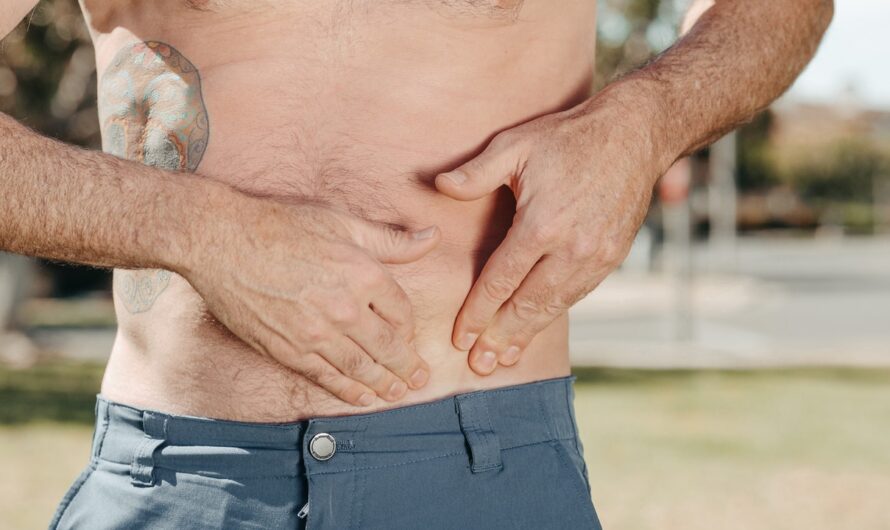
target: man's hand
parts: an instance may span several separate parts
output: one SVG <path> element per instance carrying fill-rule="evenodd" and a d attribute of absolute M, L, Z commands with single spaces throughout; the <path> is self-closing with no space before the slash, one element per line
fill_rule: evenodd
<path fill-rule="evenodd" d="M 469 350 L 469 365 L 480 375 L 490 374 L 498 364 L 514 365 L 529 342 L 542 330 L 595 287 L 624 259 L 649 206 L 653 183 L 665 166 L 652 155 L 651 145 L 621 107 L 595 101 L 579 109 L 543 117 L 498 134 L 480 155 L 458 168 L 435 178 L 438 191 L 459 200 L 475 200 L 505 185 L 512 188 L 517 204 L 513 223 L 504 240 L 488 260 L 456 319 L 452 340 L 457 348 Z"/>
<path fill-rule="evenodd" d="M 498 361 L 506 366 L 516 362 L 522 350 L 540 330 L 596 286 L 625 256 L 648 205 L 654 181 L 678 158 L 704 146 L 756 114 L 786 89 L 812 56 L 833 14 L 833 0 L 753 0 L 746 2 L 697 1 L 694 13 L 683 26 L 689 33 L 652 62 L 614 82 L 590 100 L 569 111 L 539 119 L 499 134 L 482 154 L 456 170 L 436 177 L 437 189 L 461 201 L 477 199 L 506 183 L 517 197 L 517 212 L 505 240 L 490 258 L 457 316 L 452 339 L 457 348 L 470 349 L 469 364 L 480 374 L 492 373 Z"/>
<path fill-rule="evenodd" d="M 237 211 L 237 218 L 210 219 L 212 236 L 191 254 L 189 265 L 180 271 L 203 297 L 212 313 L 232 332 L 261 352 L 312 380 L 339 398 L 354 405 L 369 406 L 378 397 L 392 401 L 402 398 L 408 388 L 418 389 L 428 381 L 429 368 L 413 349 L 414 326 L 410 300 L 381 263 L 407 263 L 419 259 L 436 245 L 441 235 L 435 226 L 416 232 L 407 232 L 376 224 L 337 210 L 310 203 L 289 205 L 269 200 L 252 199 L 221 207 Z"/>
<path fill-rule="evenodd" d="M 240 339 L 284 365 L 298 371 L 339 398 L 356 405 L 372 404 L 376 396 L 391 401 L 400 399 L 408 388 L 421 388 L 430 376 L 428 367 L 411 346 L 414 328 L 409 299 L 382 264 L 416 261 L 439 243 L 440 235 L 436 226 L 410 233 L 363 220 L 347 213 L 310 203 L 289 204 L 249 196 L 204 176 L 159 169 L 98 152 L 78 149 L 41 137 L 0 113 L 0 250 L 109 268 L 172 270 L 185 278 L 203 297 L 209 310 Z"/>

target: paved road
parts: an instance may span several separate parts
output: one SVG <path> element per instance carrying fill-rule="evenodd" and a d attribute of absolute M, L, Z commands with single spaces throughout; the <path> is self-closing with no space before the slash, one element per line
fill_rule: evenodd
<path fill-rule="evenodd" d="M 575 364 L 655 367 L 666 366 L 741 366 L 809 364 L 890 365 L 890 239 L 867 238 L 859 239 L 742 239 L 738 248 L 735 274 L 707 273 L 708 250 L 698 247 L 693 254 L 698 272 L 693 282 L 694 333 L 691 340 L 672 340 L 671 313 L 674 298 L 671 279 L 663 274 L 644 275 L 618 271 L 571 311 L 571 347 Z"/>

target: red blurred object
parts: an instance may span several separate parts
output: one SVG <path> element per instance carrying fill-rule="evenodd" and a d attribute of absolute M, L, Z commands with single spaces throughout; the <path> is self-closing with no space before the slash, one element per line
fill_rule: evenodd
<path fill-rule="evenodd" d="M 674 163 L 668 170 L 659 180 L 657 186 L 657 193 L 662 203 L 669 204 L 681 203 L 688 198 L 691 182 L 691 165 L 688 158 L 683 158 Z"/>

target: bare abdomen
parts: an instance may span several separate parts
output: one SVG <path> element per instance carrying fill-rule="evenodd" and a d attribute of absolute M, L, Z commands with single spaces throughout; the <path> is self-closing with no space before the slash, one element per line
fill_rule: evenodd
<path fill-rule="evenodd" d="M 373 220 L 415 229 L 436 223 L 444 234 L 439 247 L 416 263 L 388 267 L 411 300 L 417 325 L 415 345 L 433 369 L 429 386 L 408 395 L 405 403 L 429 400 L 449 394 L 564 375 L 567 371 L 567 319 L 559 319 L 533 342 L 518 365 L 500 369 L 486 379 L 477 376 L 467 367 L 466 354 L 450 345 L 453 321 L 479 270 L 511 224 L 514 204 L 506 188 L 479 201 L 461 202 L 440 195 L 432 186 L 434 176 L 475 155 L 496 132 L 539 115 L 569 107 L 588 93 L 592 62 L 592 29 L 551 32 L 554 22 L 482 29 L 476 34 L 447 22 L 433 31 L 406 21 L 404 28 L 355 26 L 347 44 L 330 35 L 301 33 L 290 22 L 275 30 L 272 25 L 263 27 L 263 42 L 215 36 L 213 48 L 198 31 L 151 31 L 194 65 L 195 73 L 179 71 L 172 86 L 182 89 L 181 100 L 133 98 L 132 107 L 104 113 L 106 148 L 114 153 L 118 139 L 125 144 L 116 154 L 173 169 L 192 171 L 275 201 L 309 197 Z M 120 329 L 102 389 L 109 398 L 144 407 L 180 413 L 250 421 L 281 421 L 356 411 L 293 372 L 251 350 L 214 320 L 197 294 L 181 277 L 161 271 L 117 272 L 114 294 Z M 198 102 L 206 107 L 206 138 L 199 157 L 191 141 L 201 140 L 202 122 L 174 123 L 181 135 L 160 135 L 164 110 Z M 98 50 L 101 56 L 113 56 L 106 48 L 125 49 L 141 31 L 134 27 L 131 35 L 118 33 Z M 104 100 L 109 106 L 118 92 L 110 84 Z M 145 93 L 149 80 L 141 79 L 138 90 Z M 154 68 L 175 70 L 170 61 Z M 108 73 L 113 61 L 102 60 Z"/>

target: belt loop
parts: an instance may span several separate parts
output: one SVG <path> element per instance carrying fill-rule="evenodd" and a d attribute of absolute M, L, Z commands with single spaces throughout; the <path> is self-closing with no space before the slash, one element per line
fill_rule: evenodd
<path fill-rule="evenodd" d="M 154 481 L 153 473 L 154 469 L 154 453 L 166 440 L 167 418 L 152 412 L 144 411 L 143 416 L 143 428 L 145 437 L 136 449 L 130 469 L 131 483 L 137 486 L 154 486 Z"/>
<path fill-rule="evenodd" d="M 501 451 L 498 436 L 492 429 L 486 396 L 482 393 L 478 392 L 455 396 L 461 429 L 465 437 L 470 452 L 471 472 L 476 473 L 502 469 Z"/>

